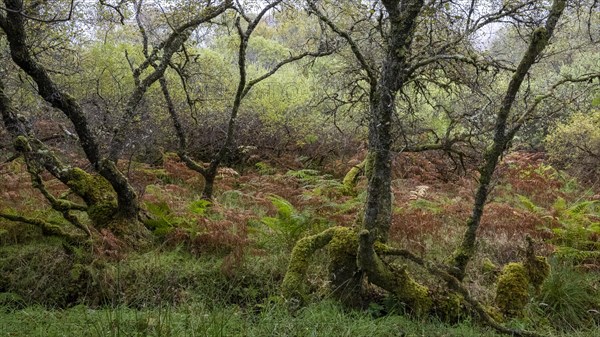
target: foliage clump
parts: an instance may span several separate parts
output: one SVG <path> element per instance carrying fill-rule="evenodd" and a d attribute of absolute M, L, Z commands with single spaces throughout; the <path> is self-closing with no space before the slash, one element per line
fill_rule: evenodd
<path fill-rule="evenodd" d="M 539 298 L 541 312 L 548 320 L 551 325 L 560 330 L 572 330 L 590 327 L 594 323 L 598 323 L 600 318 L 598 314 L 600 308 L 599 293 L 597 288 L 598 278 L 596 275 L 584 273 L 572 267 L 569 263 L 554 261 L 550 274 L 543 284 L 540 291 Z"/>
<path fill-rule="evenodd" d="M 600 173 L 600 109 L 590 113 L 579 113 L 575 114 L 567 121 L 563 123 L 559 123 L 548 135 L 545 140 L 546 148 L 551 161 L 567 169 L 580 178 L 594 180 L 598 178 Z"/>

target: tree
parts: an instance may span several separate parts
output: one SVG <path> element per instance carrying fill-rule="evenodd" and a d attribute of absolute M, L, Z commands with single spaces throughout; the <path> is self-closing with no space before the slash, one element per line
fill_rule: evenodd
<path fill-rule="evenodd" d="M 594 181 L 598 179 L 598 162 L 600 158 L 600 111 L 595 110 L 590 114 L 578 113 L 571 116 L 569 120 L 564 123 L 559 123 L 555 127 L 548 135 L 545 140 L 545 145 L 549 155 L 549 159 L 560 167 L 566 168 L 576 176 L 590 181 Z"/>
<path fill-rule="evenodd" d="M 22 0 L 5 0 L 4 16 L 0 14 L 0 27 L 6 34 L 12 60 L 21 69 L 35 82 L 39 96 L 53 107 L 61 111 L 70 120 L 87 159 L 99 176 L 91 175 L 79 168 L 62 164 L 52 152 L 19 125 L 13 117 L 14 113 L 7 96 L 3 96 L 3 113 L 5 124 L 15 140 L 15 149 L 25 154 L 34 181 L 40 169 L 45 169 L 66 185 L 87 204 L 86 211 L 96 229 L 107 228 L 127 241 L 134 243 L 145 236 L 146 232 L 140 220 L 140 208 L 138 196 L 124 175 L 116 166 L 128 138 L 128 128 L 148 88 L 162 77 L 173 55 L 189 37 L 193 30 L 202 24 L 218 16 L 232 6 L 232 1 L 225 1 L 218 5 L 207 5 L 191 18 L 172 28 L 171 32 L 150 51 L 146 54 L 146 58 L 137 66 L 133 66 L 134 85 L 128 98 L 107 153 L 103 153 L 102 146 L 90 125 L 85 111 L 76 99 L 60 87 L 50 74 L 47 68 L 35 58 L 29 45 L 28 20 L 32 20 L 32 12 L 37 6 L 27 7 Z M 54 208 L 61 207 L 62 200 L 53 200 L 51 195 L 46 195 Z M 148 71 L 149 65 L 156 65 L 153 71 Z M 11 220 L 21 221 L 26 219 L 16 218 Z M 74 209 L 70 204 L 66 211 Z M 66 217 L 71 217 L 70 213 L 63 213 Z M 78 205 L 75 209 L 84 210 Z"/>
<path fill-rule="evenodd" d="M 265 5 L 253 19 L 240 3 L 237 4 L 236 9 L 239 15 L 235 19 L 235 27 L 239 41 L 237 60 L 239 76 L 237 86 L 231 107 L 225 138 L 218 152 L 214 154 L 208 165 L 203 165 L 191 158 L 187 152 L 187 137 L 181 122 L 181 119 L 173 103 L 165 77 L 161 79 L 161 87 L 179 142 L 179 155 L 189 168 L 201 174 L 205 180 L 202 197 L 206 199 L 212 199 L 214 182 L 219 167 L 231 149 L 236 135 L 236 124 L 243 100 L 254 86 L 274 75 L 279 69 L 288 64 L 301 60 L 306 57 L 318 57 L 332 54 L 329 50 L 306 51 L 286 58 L 272 65 L 268 71 L 252 79 L 248 79 L 247 63 L 249 42 L 252 35 L 267 13 L 283 3 L 283 0 L 276 0 Z M 184 69 L 177 69 L 183 83 L 185 83 Z M 246 27 L 243 27 L 242 20 L 246 23 Z"/>
<path fill-rule="evenodd" d="M 451 3 L 414 1 L 381 1 L 382 8 L 374 7 L 370 14 L 380 11 L 379 22 L 369 17 L 363 21 L 373 22 L 381 39 L 381 53 L 365 51 L 352 35 L 354 26 L 344 30 L 326 11 L 330 2 L 308 1 L 308 6 L 315 15 L 346 43 L 354 55 L 369 86 L 369 151 L 375 159 L 368 182 L 368 193 L 362 223 L 358 231 L 343 227 L 337 227 L 299 241 L 293 251 L 287 274 L 283 282 L 283 294 L 290 299 L 300 299 L 301 283 L 308 266 L 308 261 L 313 252 L 328 245 L 333 258 L 331 264 L 336 278 L 332 282 L 335 289 L 341 288 L 344 296 L 353 296 L 350 291 L 362 288 L 362 277 L 393 294 L 419 315 L 447 305 L 448 296 L 438 296 L 429 289 L 412 278 L 406 268 L 395 270 L 383 261 L 382 257 L 388 255 L 401 256 L 422 266 L 447 284 L 450 292 L 461 296 L 470 308 L 486 322 L 500 331 L 517 335 L 536 335 L 528 332 L 512 330 L 499 325 L 476 300 L 472 298 L 461 283 L 467 266 L 475 251 L 476 234 L 488 193 L 491 179 L 500 158 L 518 131 L 547 96 L 540 96 L 521 114 L 512 117 L 511 112 L 524 80 L 546 47 L 566 6 L 566 0 L 555 0 L 549 9 L 541 2 L 533 1 L 506 3 L 483 10 L 475 1 L 465 8 L 453 9 Z M 472 215 L 468 221 L 464 239 L 452 260 L 445 266 L 426 261 L 407 251 L 390 247 L 385 244 L 391 221 L 390 152 L 392 148 L 394 116 L 399 105 L 396 100 L 399 92 L 407 90 L 420 72 L 436 70 L 435 66 L 454 64 L 471 66 L 478 70 L 493 68 L 512 72 L 493 120 L 493 142 L 485 151 Z M 501 63 L 495 62 L 465 42 L 470 39 L 485 25 L 503 20 L 528 20 L 527 24 L 534 27 L 529 36 L 528 46 L 516 68 L 508 68 Z M 442 25 L 457 15 L 461 17 L 460 23 L 449 24 L 445 30 Z M 362 4 L 353 4 L 349 6 L 361 8 Z"/>

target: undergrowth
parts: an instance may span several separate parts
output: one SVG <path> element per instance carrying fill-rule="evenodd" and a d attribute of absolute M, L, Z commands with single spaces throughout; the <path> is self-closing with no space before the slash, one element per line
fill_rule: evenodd
<path fill-rule="evenodd" d="M 385 297 L 368 298 L 360 312 L 342 308 L 330 300 L 326 252 L 316 253 L 307 276 L 312 296 L 307 306 L 292 316 L 279 295 L 291 248 L 298 239 L 333 226 L 352 226 L 358 223 L 366 195 L 364 177 L 358 180 L 356 194 L 348 195 L 341 183 L 341 179 L 314 169 L 290 170 L 284 174 L 268 163 L 258 163 L 255 172 L 240 176 L 223 174 L 217 177 L 217 190 L 214 200 L 208 202 L 200 198 L 201 181 L 174 157 L 168 157 L 161 168 L 137 163 L 131 176 L 151 219 L 147 224 L 154 234 L 156 244 L 149 250 L 112 257 L 94 253 L 91 249 L 70 250 L 57 240 L 49 240 L 31 226 L 0 222 L 0 330 L 12 336 L 48 336 L 71 335 L 116 336 L 399 336 L 496 336 L 467 318 L 453 327 L 433 320 L 414 321 L 387 309 L 395 306 Z M 505 323 L 511 326 L 536 330 L 550 336 L 583 336 L 600 335 L 598 324 L 598 249 L 599 231 L 598 202 L 591 199 L 593 193 L 582 188 L 573 179 L 527 155 L 508 156 L 499 173 L 482 221 L 478 254 L 469 268 L 466 283 L 474 297 L 492 306 L 495 285 L 502 266 L 522 259 L 526 233 L 539 242 L 538 254 L 552 257 L 551 273 L 539 292 L 526 307 L 526 316 Z M 400 159 L 393 183 L 394 207 L 390 244 L 410 250 L 433 261 L 442 261 L 453 251 L 461 236 L 472 205 L 474 182 L 466 178 L 445 179 L 424 159 L 412 155 Z M 17 208 L 21 211 L 45 217 L 52 215 L 47 209 L 36 208 L 41 199 L 18 171 L 22 169 L 16 161 L 0 179 L 11 199 L 0 199 L 0 208 Z M 436 281 L 416 269 L 415 275 L 425 283 L 435 285 Z M 61 187 L 46 176 L 53 193 L 61 193 Z M 426 180 L 418 180 L 418 174 L 425 174 Z M 16 178 L 21 189 L 10 182 Z"/>

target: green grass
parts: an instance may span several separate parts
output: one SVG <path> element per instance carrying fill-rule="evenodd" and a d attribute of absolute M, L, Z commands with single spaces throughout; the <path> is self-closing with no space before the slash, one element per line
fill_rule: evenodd
<path fill-rule="evenodd" d="M 497 336 L 492 332 L 467 324 L 449 326 L 436 322 L 427 322 L 413 321 L 401 316 L 388 316 L 376 319 L 365 313 L 359 312 L 347 312 L 332 302 L 326 301 L 306 307 L 292 316 L 282 305 L 270 305 L 263 307 L 261 312 L 247 311 L 234 306 L 223 307 L 210 310 L 194 304 L 175 307 L 168 307 L 136 310 L 123 307 L 95 310 L 80 305 L 66 310 L 50 310 L 39 307 L 30 307 L 23 310 L 4 312 L 0 313 L 0 330 L 3 336 L 96 336 L 100 337 L 109 336 L 299 336 L 401 336 L 404 332 L 404 336 Z"/>
<path fill-rule="evenodd" d="M 308 306 L 291 315 L 283 305 L 273 304 L 264 305 L 259 309 L 243 309 L 237 306 L 223 306 L 209 309 L 198 303 L 185 304 L 175 307 L 168 306 L 140 309 L 135 309 L 124 307 L 93 309 L 85 306 L 78 306 L 63 310 L 50 310 L 36 305 L 20 310 L 0 310 L 0 336 L 20 337 L 89 336 L 93 337 L 148 336 L 162 336 L 166 337 L 185 336 L 293 336 L 301 337 L 310 336 L 378 336 L 468 337 L 473 336 L 492 337 L 501 335 L 482 327 L 468 322 L 453 325 L 449 325 L 433 320 L 412 320 L 403 316 L 390 315 L 379 318 L 374 318 L 366 312 L 345 310 L 332 301 L 322 301 Z M 600 335 L 600 329 L 563 333 L 553 332 L 546 335 L 559 337 L 576 336 L 587 337 Z"/>

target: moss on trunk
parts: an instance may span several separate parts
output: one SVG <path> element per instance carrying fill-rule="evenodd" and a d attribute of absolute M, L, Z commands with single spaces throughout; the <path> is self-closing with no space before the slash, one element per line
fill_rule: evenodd
<path fill-rule="evenodd" d="M 374 240 L 371 234 L 366 230 L 362 230 L 359 235 L 358 262 L 360 268 L 365 271 L 370 282 L 390 292 L 400 301 L 404 303 L 418 316 L 422 316 L 428 313 L 432 307 L 433 302 L 431 298 L 429 289 L 415 281 L 408 272 L 406 266 L 396 269 L 382 261 L 374 250 Z"/>
<path fill-rule="evenodd" d="M 355 189 L 358 178 L 361 173 L 363 173 L 366 161 L 366 159 L 359 164 L 352 167 L 344 177 L 342 182 L 343 188 L 343 193 L 346 194 L 351 195 L 355 193 Z"/>
<path fill-rule="evenodd" d="M 306 295 L 305 276 L 309 266 L 312 255 L 318 250 L 326 246 L 333 238 L 335 234 L 341 227 L 336 227 L 325 230 L 321 233 L 303 238 L 298 241 L 292 251 L 287 271 L 282 284 L 282 294 L 285 299 L 295 301 L 303 302 Z"/>
<path fill-rule="evenodd" d="M 100 176 L 88 173 L 81 169 L 77 168 L 73 168 L 70 172 L 67 184 L 76 194 L 82 197 L 88 206 L 87 213 L 94 225 L 99 228 L 104 228 L 108 223 L 112 221 L 118 210 L 116 195 L 112 187 L 107 180 Z"/>
<path fill-rule="evenodd" d="M 339 227 L 328 246 L 330 262 L 328 267 L 330 274 L 331 289 L 334 297 L 349 306 L 357 306 L 361 304 L 362 300 L 362 273 L 360 273 L 356 262 L 356 254 L 358 246 L 357 232 L 352 228 Z"/>

